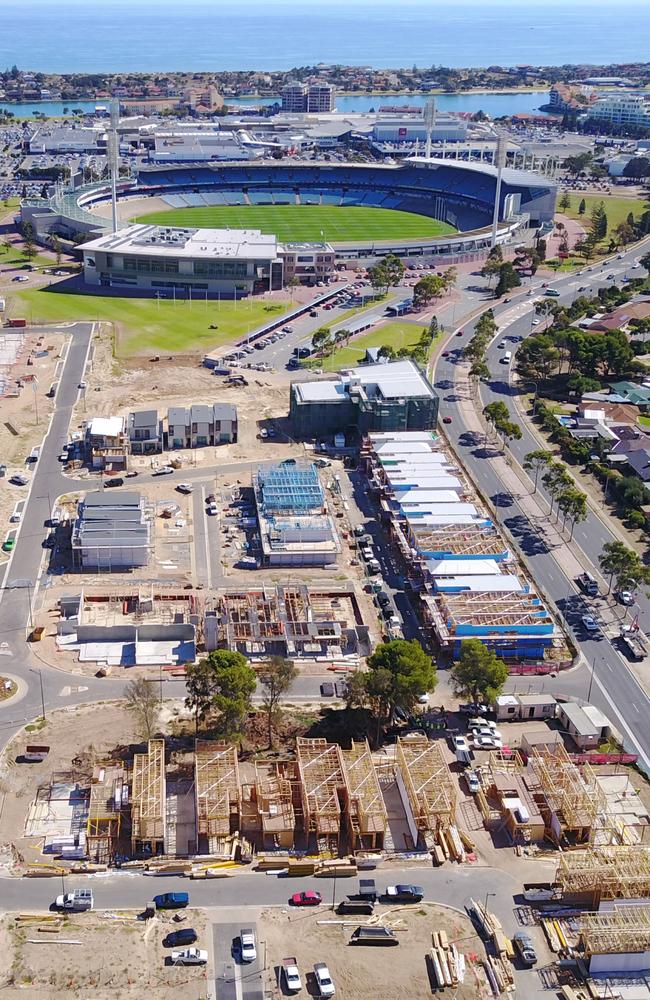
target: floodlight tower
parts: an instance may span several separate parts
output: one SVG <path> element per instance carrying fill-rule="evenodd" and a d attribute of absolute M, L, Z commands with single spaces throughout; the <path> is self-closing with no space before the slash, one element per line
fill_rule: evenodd
<path fill-rule="evenodd" d="M 118 136 L 119 114 L 119 98 L 113 97 L 110 104 L 110 126 L 108 140 L 108 160 L 111 182 L 112 230 L 115 234 L 118 230 L 117 191 L 117 184 L 119 172 L 119 141 Z"/>
<path fill-rule="evenodd" d="M 491 243 L 491 247 L 496 246 L 502 181 L 502 170 L 505 163 L 507 148 L 505 136 L 498 136 L 495 154 L 495 165 L 497 169 L 496 189 L 492 224 Z"/>
<path fill-rule="evenodd" d="M 426 140 L 425 155 L 428 160 L 431 156 L 432 135 L 435 124 L 436 113 L 435 104 L 435 100 L 432 98 L 426 101 L 424 108 L 424 119 L 426 130 Z"/>

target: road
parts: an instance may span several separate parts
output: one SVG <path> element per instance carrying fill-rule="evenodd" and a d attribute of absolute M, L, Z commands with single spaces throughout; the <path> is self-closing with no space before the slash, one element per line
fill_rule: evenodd
<path fill-rule="evenodd" d="M 467 433 L 457 404 L 468 389 L 459 371 L 460 352 L 467 342 L 474 326 L 472 322 L 464 330 L 463 337 L 450 342 L 448 356 L 437 359 L 434 380 L 441 393 L 441 417 L 450 416 L 453 422 L 444 428 L 461 460 L 482 492 L 496 504 L 497 520 L 501 511 L 506 511 L 502 519 L 505 526 L 517 540 L 534 579 L 551 598 L 565 619 L 576 643 L 589 666 L 554 679 L 552 685 L 546 680 L 546 689 L 585 700 L 590 691 L 591 701 L 605 713 L 650 766 L 650 734 L 646 722 L 650 708 L 650 701 L 623 657 L 605 636 L 590 639 L 581 625 L 580 616 L 591 609 L 573 582 L 564 572 L 556 551 L 549 545 L 549 525 L 530 525 L 515 495 L 506 495 L 490 461 L 493 450 Z M 489 347 L 485 358 L 493 378 L 481 387 L 481 406 L 496 400 L 503 400 L 522 429 L 522 439 L 512 443 L 509 449 L 513 458 L 521 465 L 527 452 L 541 446 L 522 420 L 513 402 L 518 390 L 510 382 L 509 367 L 501 364 L 504 350 L 497 346 L 503 342 L 514 352 L 518 343 L 536 329 L 532 325 L 532 300 L 526 296 L 515 305 L 497 305 L 494 310 L 500 331 Z M 554 278 L 551 284 L 561 292 L 560 303 L 573 301 L 579 285 L 587 285 L 590 293 L 609 283 L 605 275 L 614 273 L 618 277 L 634 273 L 629 266 L 644 252 L 637 247 L 619 259 L 564 278 Z M 587 521 L 575 527 L 574 540 L 584 554 L 584 566 L 597 574 L 598 558 L 604 543 L 615 538 L 607 525 L 590 509 Z M 639 598 L 643 622 L 650 610 L 647 598 Z M 537 491 L 546 497 L 542 483 Z"/>
<path fill-rule="evenodd" d="M 264 994 L 262 974 L 263 970 L 263 952 L 256 922 L 242 914 L 240 922 L 216 921 L 212 923 L 213 937 L 213 947 L 216 993 L 217 1000 L 262 1000 Z M 242 926 L 254 930 L 258 953 L 255 962 L 243 963 L 240 958 L 239 945 L 239 937 Z"/>

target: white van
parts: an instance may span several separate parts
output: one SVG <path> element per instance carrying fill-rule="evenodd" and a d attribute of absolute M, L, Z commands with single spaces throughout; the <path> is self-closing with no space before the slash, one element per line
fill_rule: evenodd
<path fill-rule="evenodd" d="M 500 360 L 501 363 L 506 365 L 510 364 L 512 357 L 512 352 L 508 351 L 506 351 Z"/>

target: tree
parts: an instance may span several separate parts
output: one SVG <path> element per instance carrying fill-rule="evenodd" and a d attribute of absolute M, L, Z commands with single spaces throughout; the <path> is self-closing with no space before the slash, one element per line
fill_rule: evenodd
<path fill-rule="evenodd" d="M 586 202 L 584 198 L 582 198 L 579 204 L 578 209 L 578 214 L 581 216 L 585 214 L 586 210 Z"/>
<path fill-rule="evenodd" d="M 481 276 L 488 279 L 491 284 L 492 279 L 496 277 L 500 274 L 501 266 L 501 261 L 494 258 L 489 258 L 488 256 L 480 272 Z"/>
<path fill-rule="evenodd" d="M 436 298 L 441 297 L 445 289 L 444 278 L 437 275 L 427 275 L 420 279 L 416 284 L 413 291 L 413 300 L 416 307 L 422 307 L 427 305 Z"/>
<path fill-rule="evenodd" d="M 152 682 L 141 676 L 133 679 L 127 683 L 124 693 L 127 711 L 133 716 L 138 737 L 144 740 L 150 740 L 155 732 L 161 703 L 156 682 Z"/>
<path fill-rule="evenodd" d="M 569 195 L 567 191 L 564 191 L 559 201 L 558 206 L 563 212 L 570 208 L 571 204 L 571 200 Z"/>
<path fill-rule="evenodd" d="M 216 650 L 197 663 L 189 666 L 186 671 L 186 685 L 187 689 L 186 706 L 194 711 L 197 723 L 206 720 L 210 714 L 217 713 L 215 728 L 220 735 L 230 739 L 240 734 L 247 714 L 251 707 L 251 698 L 256 686 L 256 675 L 243 654 L 227 650 Z"/>
<path fill-rule="evenodd" d="M 317 353 L 326 353 L 333 342 L 332 332 L 329 327 L 323 327 L 316 330 L 312 336 L 312 344 L 313 350 Z"/>
<path fill-rule="evenodd" d="M 629 178 L 637 179 L 645 178 L 650 176 L 650 159 L 645 157 L 637 156 L 630 159 L 623 169 L 623 176 Z"/>
<path fill-rule="evenodd" d="M 567 157 L 562 166 L 571 174 L 576 177 L 592 165 L 593 155 L 591 151 Z"/>
<path fill-rule="evenodd" d="M 22 232 L 24 244 L 23 254 L 26 258 L 30 259 L 34 257 L 36 253 L 35 242 L 35 232 L 33 226 L 30 222 L 25 222 L 22 227 Z"/>
<path fill-rule="evenodd" d="M 509 420 L 509 411 L 507 406 L 502 400 L 485 405 L 482 412 L 488 424 L 497 429 L 498 425 L 504 421 Z"/>
<path fill-rule="evenodd" d="M 487 381 L 490 377 L 490 371 L 486 362 L 480 358 L 474 361 L 469 370 L 469 378 L 478 381 Z"/>
<path fill-rule="evenodd" d="M 640 262 L 642 266 L 646 271 L 650 272 L 650 253 L 647 253 L 640 258 Z"/>
<path fill-rule="evenodd" d="M 474 701 L 484 701 L 491 704 L 500 695 L 508 676 L 508 669 L 504 661 L 498 658 L 493 650 L 489 649 L 477 638 L 461 641 L 459 660 L 451 668 L 451 678 L 456 694 L 462 697 L 467 697 Z"/>
<path fill-rule="evenodd" d="M 595 242 L 599 242 L 606 237 L 608 228 L 608 219 L 605 210 L 605 206 L 602 200 L 598 205 L 594 206 L 591 215 L 591 221 L 590 232 Z"/>
<path fill-rule="evenodd" d="M 628 222 L 621 222 L 615 227 L 614 232 L 619 243 L 625 246 L 626 245 L 635 241 L 636 237 L 635 227 Z"/>
<path fill-rule="evenodd" d="M 584 257 L 588 261 L 593 259 L 596 241 L 592 235 L 589 235 L 582 239 L 577 241 L 574 246 L 574 251 L 575 253 Z"/>
<path fill-rule="evenodd" d="M 649 568 L 644 566 L 636 552 L 629 548 L 622 541 L 614 540 L 604 544 L 599 560 L 599 564 L 602 571 L 609 576 L 609 583 L 608 594 L 612 589 L 612 585 L 615 580 L 617 590 L 632 590 L 641 582 L 648 582 Z"/>
<path fill-rule="evenodd" d="M 523 468 L 528 471 L 534 470 L 535 474 L 534 485 L 534 493 L 537 493 L 539 474 L 542 468 L 547 468 L 553 461 L 553 455 L 549 450 L 539 449 L 527 453 L 524 458 Z"/>
<path fill-rule="evenodd" d="M 395 255 L 389 254 L 386 258 L 368 270 L 369 277 L 373 288 L 386 292 L 389 288 L 400 284 L 403 279 L 404 273 L 404 266 L 399 258 Z"/>
<path fill-rule="evenodd" d="M 258 674 L 258 678 L 262 691 L 262 706 L 267 715 L 268 723 L 268 749 L 273 748 L 273 726 L 276 722 L 281 699 L 290 689 L 297 675 L 297 670 L 293 662 L 281 656 L 273 656 L 262 668 Z"/>
<path fill-rule="evenodd" d="M 551 511 L 554 503 L 565 490 L 573 485 L 573 481 L 567 471 L 563 463 L 554 462 L 550 464 L 548 470 L 542 478 L 542 481 L 546 488 L 551 498 Z"/>
<path fill-rule="evenodd" d="M 437 681 L 436 670 L 432 660 L 417 640 L 408 641 L 400 639 L 380 643 L 368 660 L 369 671 L 366 675 L 366 690 L 369 696 L 378 701 L 379 717 L 391 719 L 396 707 L 411 710 L 420 696 L 435 689 Z"/>
<path fill-rule="evenodd" d="M 506 262 L 501 265 L 499 275 L 499 279 L 495 291 L 495 297 L 499 298 L 512 289 L 521 285 L 521 280 L 511 262 Z"/>

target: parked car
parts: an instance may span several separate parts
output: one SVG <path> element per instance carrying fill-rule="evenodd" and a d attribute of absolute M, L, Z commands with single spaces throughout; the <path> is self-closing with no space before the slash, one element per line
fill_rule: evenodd
<path fill-rule="evenodd" d="M 314 963 L 314 974 L 316 986 L 318 992 L 318 996 L 323 997 L 334 997 L 336 990 L 326 963 Z"/>
<path fill-rule="evenodd" d="M 528 965 L 534 965 L 538 961 L 532 940 L 528 934 L 524 931 L 517 931 L 513 936 L 512 941 L 522 961 Z"/>
<path fill-rule="evenodd" d="M 180 951 L 173 951 L 171 955 L 171 960 L 172 964 L 185 966 L 190 965 L 203 965 L 207 964 L 208 958 L 208 951 L 195 948 L 188 948 Z"/>
<path fill-rule="evenodd" d="M 443 424 L 447 425 L 452 423 L 452 417 L 450 416 L 444 416 L 442 419 Z"/>
<path fill-rule="evenodd" d="M 477 750 L 488 750 L 501 749 L 503 745 L 502 739 L 494 735 L 482 735 L 478 736 L 475 736 L 472 743 L 473 748 Z"/>
<path fill-rule="evenodd" d="M 635 601 L 634 593 L 627 591 L 619 591 L 615 594 L 617 599 L 622 605 L 629 606 L 633 605 Z"/>
<path fill-rule="evenodd" d="M 163 939 L 163 946 L 175 948 L 182 946 L 186 946 L 194 944 L 198 938 L 197 932 L 192 928 L 184 928 L 170 933 Z"/>
<path fill-rule="evenodd" d="M 92 910 L 94 905 L 92 890 L 88 889 L 77 889 L 57 896 L 55 903 L 56 909 L 73 911 L 78 912 Z"/>
<path fill-rule="evenodd" d="M 391 902 L 418 902 L 422 900 L 424 896 L 424 889 L 422 886 L 407 884 L 400 884 L 387 887 L 384 895 L 387 900 Z"/>
<path fill-rule="evenodd" d="M 470 793 L 475 794 L 480 790 L 480 784 L 478 776 L 475 771 L 471 770 L 465 772 L 465 779 Z"/>
<path fill-rule="evenodd" d="M 104 488 L 111 488 L 119 487 L 123 486 L 124 482 L 123 478 L 119 477 L 112 478 L 106 478 L 104 481 Z"/>
<path fill-rule="evenodd" d="M 29 483 L 29 479 L 25 476 L 21 474 L 14 474 L 9 480 L 10 483 L 14 485 L 23 486 L 27 485 Z"/>
<path fill-rule="evenodd" d="M 496 732 L 497 726 L 496 722 L 480 717 L 473 717 L 468 722 L 468 729 L 473 730 L 475 729 L 486 728 Z"/>
<path fill-rule="evenodd" d="M 176 485 L 176 490 L 182 493 L 187 494 L 191 494 L 194 488 L 192 484 L 188 483 L 180 483 Z"/>
<path fill-rule="evenodd" d="M 453 736 L 453 746 L 454 750 L 469 750 L 469 745 L 467 739 L 463 736 Z"/>
<path fill-rule="evenodd" d="M 254 962 L 257 956 L 255 935 L 253 929 L 249 928 L 245 928 L 240 931 L 240 955 L 243 962 Z"/>
<path fill-rule="evenodd" d="M 173 474 L 175 470 L 173 467 L 168 465 L 154 470 L 152 474 L 154 476 L 159 476 Z"/>
<path fill-rule="evenodd" d="M 187 907 L 189 903 L 189 894 L 186 892 L 168 892 L 154 896 L 153 900 L 157 909 L 175 909 Z"/>
<path fill-rule="evenodd" d="M 322 900 L 322 897 L 320 893 L 314 890 L 304 890 L 306 891 L 297 892 L 292 895 L 290 899 L 291 904 L 295 906 L 315 906 L 320 904 Z"/>

